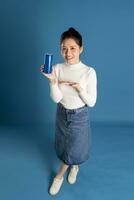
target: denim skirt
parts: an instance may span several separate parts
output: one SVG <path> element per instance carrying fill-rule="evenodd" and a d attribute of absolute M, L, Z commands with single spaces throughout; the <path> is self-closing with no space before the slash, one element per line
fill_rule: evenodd
<path fill-rule="evenodd" d="M 82 163 L 86 161 L 89 157 L 89 153 L 91 141 L 91 133 L 89 115 L 89 109 L 86 105 L 83 107 L 75 109 L 67 109 L 60 103 L 57 104 L 56 117 L 55 138 L 55 147 L 56 153 L 59 159 L 68 165 L 77 165 Z"/>

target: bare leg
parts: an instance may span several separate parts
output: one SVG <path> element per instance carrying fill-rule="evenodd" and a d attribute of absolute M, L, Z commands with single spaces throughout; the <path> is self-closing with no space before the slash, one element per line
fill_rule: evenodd
<path fill-rule="evenodd" d="M 62 162 L 58 173 L 57 172 L 56 178 L 61 179 L 64 175 L 64 174 L 67 170 L 68 169 L 68 165 L 66 165 L 66 164 Z"/>
<path fill-rule="evenodd" d="M 72 165 L 73 168 L 77 169 L 78 167 L 78 165 Z"/>
<path fill-rule="evenodd" d="M 56 195 L 59 191 L 62 185 L 64 179 L 63 175 L 64 177 L 64 174 L 66 171 L 68 167 L 68 165 L 66 165 L 66 164 L 62 162 L 59 170 L 55 178 L 54 179 L 52 184 L 49 190 L 49 193 L 52 195 Z"/>
<path fill-rule="evenodd" d="M 79 169 L 78 165 L 72 165 L 72 166 L 68 175 L 68 181 L 70 184 L 74 184 L 76 181 L 77 176 Z"/>

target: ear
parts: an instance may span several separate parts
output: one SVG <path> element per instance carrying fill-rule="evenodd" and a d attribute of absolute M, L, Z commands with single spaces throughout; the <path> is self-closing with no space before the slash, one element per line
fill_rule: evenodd
<path fill-rule="evenodd" d="M 63 57 L 62 51 L 62 48 L 60 48 L 60 53 Z"/>
<path fill-rule="evenodd" d="M 83 47 L 84 46 L 80 47 L 80 55 L 83 51 Z"/>

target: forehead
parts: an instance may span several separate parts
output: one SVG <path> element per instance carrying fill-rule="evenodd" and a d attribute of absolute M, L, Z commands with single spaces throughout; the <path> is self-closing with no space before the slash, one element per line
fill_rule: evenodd
<path fill-rule="evenodd" d="M 78 45 L 74 39 L 70 38 L 65 38 L 67 39 L 64 39 L 61 45 L 62 46 L 78 46 Z"/>

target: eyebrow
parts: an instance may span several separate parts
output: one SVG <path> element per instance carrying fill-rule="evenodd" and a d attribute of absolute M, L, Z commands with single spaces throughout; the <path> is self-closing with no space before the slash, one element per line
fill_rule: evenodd
<path fill-rule="evenodd" d="M 72 45 L 74 46 L 69 46 L 72 47 L 76 47 L 76 45 Z M 68 47 L 64 45 L 63 45 L 62 47 Z"/>

